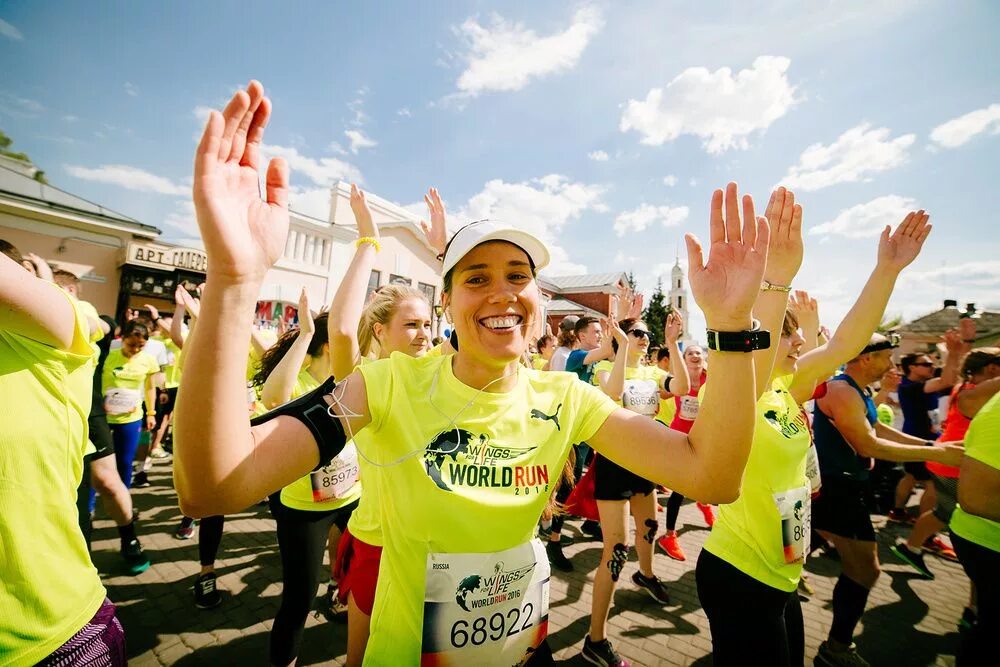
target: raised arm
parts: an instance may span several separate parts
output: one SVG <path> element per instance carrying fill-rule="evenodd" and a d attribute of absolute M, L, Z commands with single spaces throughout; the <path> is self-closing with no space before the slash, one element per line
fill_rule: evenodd
<path fill-rule="evenodd" d="M 917 257 L 931 229 L 927 215 L 923 210 L 909 213 L 892 234 L 888 225 L 883 230 L 879 243 L 877 264 L 858 298 L 827 344 L 801 356 L 790 391 L 794 398 L 800 402 L 808 400 L 811 395 L 809 387 L 858 354 L 867 344 L 880 322 L 900 272 Z"/>
<path fill-rule="evenodd" d="M 766 210 L 766 217 L 770 225 L 771 235 L 767 266 L 763 275 L 769 286 L 763 285 L 754 305 L 754 317 L 759 320 L 763 329 L 771 332 L 771 346 L 754 352 L 756 394 L 758 398 L 769 388 L 771 375 L 776 356 L 786 310 L 788 306 L 788 291 L 802 263 L 803 252 L 802 231 L 802 207 L 795 202 L 794 193 L 780 186 L 772 194 Z M 726 192 L 727 216 L 735 214 L 735 197 L 731 198 Z"/>
<path fill-rule="evenodd" d="M 20 264 L 0 253 L 0 328 L 61 350 L 67 350 L 74 344 L 75 318 L 72 304 L 54 283 L 36 277 Z"/>
<path fill-rule="evenodd" d="M 708 351 L 713 380 L 707 384 L 698 419 L 688 436 L 666 428 L 648 418 L 623 409 L 612 414 L 588 442 L 603 455 L 641 476 L 704 502 L 729 503 L 738 497 L 753 435 L 756 397 L 753 355 L 744 353 Z M 711 223 L 711 246 L 708 264 L 704 260 L 702 247 L 693 235 L 686 235 L 689 266 L 689 280 L 696 302 L 702 308 L 708 327 L 721 331 L 743 331 L 751 327 L 751 314 L 767 260 L 769 229 L 765 218 L 755 218 L 752 198 L 744 198 L 744 218 L 741 225 L 737 206 L 723 219 L 721 205 L 723 194 L 717 190 L 713 196 Z M 730 184 L 727 195 L 737 197 L 735 184 Z"/>
<path fill-rule="evenodd" d="M 448 242 L 448 232 L 445 207 L 437 189 L 432 186 L 424 196 L 425 203 L 428 207 L 429 214 L 431 221 L 429 225 L 424 221 L 420 220 L 420 226 L 429 245 L 438 253 L 439 259 L 442 258 Z"/>
<path fill-rule="evenodd" d="M 183 330 L 183 323 L 186 313 L 186 309 L 185 304 L 180 292 L 184 290 L 183 286 L 178 285 L 175 291 L 175 309 L 170 328 L 169 334 L 172 341 L 179 349 L 183 349 L 185 341 Z"/>
<path fill-rule="evenodd" d="M 618 349 L 615 355 L 612 371 L 608 372 L 603 370 L 598 373 L 598 382 L 602 391 L 612 399 L 621 402 L 623 393 L 627 360 L 629 350 L 628 337 L 614 319 L 610 317 L 603 321 L 603 327 L 612 334 L 618 345 Z"/>
<path fill-rule="evenodd" d="M 260 147 L 271 107 L 257 81 L 235 94 L 222 114 L 212 111 L 196 153 L 193 191 L 197 218 L 208 256 L 208 273 L 196 335 L 188 340 L 184 382 L 178 397 L 174 474 L 181 510 L 193 517 L 225 513 L 246 507 L 307 473 L 319 463 L 319 450 L 305 425 L 291 417 L 280 417 L 251 430 L 247 419 L 245 375 L 255 304 L 263 279 L 284 248 L 288 226 L 288 168 L 280 157 L 270 161 L 265 178 L 265 201 L 259 194 Z M 352 423 L 357 432 L 366 422 L 367 402 L 363 381 L 358 380 L 338 389 L 343 407 L 363 416 Z"/>
<path fill-rule="evenodd" d="M 839 432 L 853 449 L 861 456 L 896 462 L 933 461 L 949 465 L 958 465 L 962 458 L 962 448 L 951 444 L 937 444 L 930 446 L 919 440 L 906 444 L 878 435 L 886 432 L 887 427 L 878 422 L 874 428 L 865 418 L 864 405 L 856 390 L 843 382 L 830 382 L 825 397 L 816 400 L 818 408 L 832 420 Z"/>
<path fill-rule="evenodd" d="M 671 311 L 667 316 L 664 333 L 664 341 L 669 350 L 670 370 L 671 376 L 664 388 L 669 394 L 685 396 L 690 390 L 690 379 L 688 370 L 679 347 L 678 341 L 683 329 L 683 320 L 677 312 Z"/>
<path fill-rule="evenodd" d="M 934 393 L 947 390 L 960 380 L 959 367 L 961 360 L 970 348 L 970 344 L 963 341 L 958 331 L 953 329 L 946 332 L 943 337 L 947 354 L 939 377 L 933 378 L 924 383 L 924 393 Z"/>
<path fill-rule="evenodd" d="M 298 375 L 304 364 L 315 332 L 315 326 L 309 306 L 308 299 L 305 288 L 302 288 L 298 305 L 299 333 L 285 354 L 268 376 L 261 390 L 261 400 L 267 409 L 271 409 L 286 402 L 291 399 Z"/>
<path fill-rule="evenodd" d="M 365 304 L 367 287 L 374 264 L 380 237 L 378 227 L 374 223 L 363 192 L 352 183 L 350 204 L 358 227 L 359 238 L 373 239 L 374 242 L 359 243 L 352 261 L 336 292 L 329 311 L 327 335 L 329 339 L 332 375 L 336 378 L 345 378 L 351 374 L 360 361 L 361 353 L 358 340 L 358 330 Z"/>

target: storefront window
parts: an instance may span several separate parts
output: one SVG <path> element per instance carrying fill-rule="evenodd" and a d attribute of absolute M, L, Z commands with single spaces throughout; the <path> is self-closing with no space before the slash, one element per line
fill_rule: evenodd
<path fill-rule="evenodd" d="M 423 293 L 429 304 L 434 305 L 435 303 L 435 295 L 436 291 L 435 286 L 420 282 L 418 284 L 418 289 Z"/>
<path fill-rule="evenodd" d="M 380 284 L 380 278 L 381 274 L 380 271 L 372 270 L 370 275 L 366 295 L 366 297 L 379 288 Z"/>

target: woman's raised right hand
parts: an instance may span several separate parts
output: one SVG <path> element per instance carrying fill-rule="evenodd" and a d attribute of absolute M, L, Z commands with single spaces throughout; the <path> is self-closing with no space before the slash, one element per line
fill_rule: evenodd
<path fill-rule="evenodd" d="M 268 270 L 280 256 L 285 244 L 289 222 L 288 206 L 289 176 L 287 164 L 280 158 L 272 159 L 267 166 L 265 199 L 260 194 L 260 147 L 271 110 L 271 104 L 259 82 L 251 81 L 246 90 L 236 92 L 221 114 L 216 110 L 211 111 L 195 157 L 193 194 L 198 223 L 207 254 L 209 275 L 235 282 L 261 282 Z"/>

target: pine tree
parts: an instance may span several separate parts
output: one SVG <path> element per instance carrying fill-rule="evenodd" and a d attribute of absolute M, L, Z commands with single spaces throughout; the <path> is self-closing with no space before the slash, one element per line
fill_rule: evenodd
<path fill-rule="evenodd" d="M 628 285 L 633 291 L 637 291 L 637 283 L 635 279 L 633 271 L 629 271 L 626 276 L 626 281 Z"/>
<path fill-rule="evenodd" d="M 662 277 L 657 282 L 656 288 L 651 297 L 648 305 L 643 314 L 643 319 L 649 329 L 651 338 L 650 347 L 659 347 L 663 345 L 663 334 L 666 318 L 669 311 L 669 305 L 662 288 Z"/>

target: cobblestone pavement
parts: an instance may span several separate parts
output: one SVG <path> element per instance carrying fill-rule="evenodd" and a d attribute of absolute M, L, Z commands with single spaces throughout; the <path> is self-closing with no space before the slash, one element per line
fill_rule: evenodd
<path fill-rule="evenodd" d="M 273 522 L 265 505 L 228 517 L 216 567 L 225 602 L 214 610 L 202 611 L 193 606 L 192 582 L 199 569 L 197 539 L 180 542 L 171 536 L 180 518 L 167 464 L 158 463 L 150 477 L 152 487 L 133 491 L 140 512 L 139 533 L 154 565 L 136 578 L 123 574 L 115 528 L 99 511 L 94 538 L 94 559 L 127 632 L 129 657 L 132 665 L 266 665 L 268 633 L 279 603 L 280 565 Z M 928 563 L 937 576 L 932 582 L 921 578 L 894 557 L 887 547 L 902 530 L 877 517 L 883 574 L 872 594 L 856 639 L 860 652 L 874 665 L 952 665 L 958 642 L 956 624 L 968 595 L 968 582 L 959 565 L 928 556 Z M 610 615 L 609 634 L 617 649 L 635 665 L 710 665 L 710 634 L 696 594 L 694 565 L 708 532 L 696 507 L 689 503 L 681 511 L 680 540 L 689 560 L 679 563 L 658 552 L 654 559 L 655 573 L 669 585 L 673 603 L 661 608 L 631 583 L 632 562 L 624 570 Z M 550 642 L 565 665 L 585 665 L 579 654 L 589 623 L 593 574 L 599 563 L 600 545 L 579 533 L 579 521 L 569 520 L 565 533 L 574 539 L 565 549 L 577 569 L 568 575 L 554 571 L 551 585 Z M 832 588 L 839 573 L 839 562 L 819 555 L 806 564 L 816 594 L 803 603 L 807 664 L 812 660 L 830 625 Z M 310 616 L 304 634 L 300 665 L 343 665 L 347 625 Z"/>

